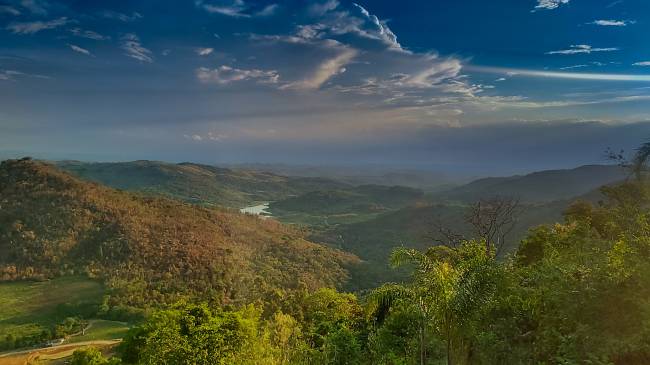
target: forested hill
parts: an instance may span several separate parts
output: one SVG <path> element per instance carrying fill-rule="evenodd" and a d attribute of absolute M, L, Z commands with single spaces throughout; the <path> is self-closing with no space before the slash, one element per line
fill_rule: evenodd
<path fill-rule="evenodd" d="M 472 202 L 485 198 L 496 196 L 506 196 L 517 197 L 526 202 L 544 202 L 568 199 L 585 194 L 602 186 L 623 180 L 627 177 L 625 169 L 615 165 L 586 165 L 574 169 L 562 170 L 549 170 L 537 172 L 522 176 L 486 178 L 477 180 L 465 185 L 437 194 L 436 199 L 454 200 L 464 202 Z"/>
<path fill-rule="evenodd" d="M 292 196 L 320 190 L 331 190 L 351 187 L 346 184 L 329 179 L 316 177 L 287 177 L 267 172 L 238 169 L 230 169 L 191 163 L 176 164 L 142 160 L 142 161 L 107 163 L 89 163 L 74 161 L 65 161 L 57 162 L 57 166 L 83 179 L 101 183 L 114 188 L 149 193 L 153 195 L 164 195 L 190 202 L 239 208 L 260 201 L 280 200 Z"/>
<path fill-rule="evenodd" d="M 305 240 L 300 233 L 277 222 L 244 215 L 231 211 L 206 208 L 165 198 L 144 197 L 83 181 L 46 163 L 24 159 L 3 161 L 0 166 L 0 280 L 53 277 L 83 273 L 102 279 L 113 290 L 114 298 L 124 304 L 138 306 L 175 301 L 183 297 L 198 298 L 224 303 L 252 300 L 278 290 L 335 286 L 347 279 L 346 267 L 357 262 L 355 257 Z"/>

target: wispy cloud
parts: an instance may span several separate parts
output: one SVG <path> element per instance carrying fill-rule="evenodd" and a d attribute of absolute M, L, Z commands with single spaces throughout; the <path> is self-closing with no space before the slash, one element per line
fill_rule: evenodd
<path fill-rule="evenodd" d="M 136 12 L 134 12 L 130 15 L 110 10 L 105 10 L 100 13 L 100 15 L 107 19 L 118 20 L 124 22 L 133 22 L 143 17 L 140 13 Z"/>
<path fill-rule="evenodd" d="M 82 28 L 73 28 L 69 30 L 74 36 L 95 40 L 109 40 L 110 38 L 109 36 L 105 36 L 93 31 L 81 29 Z"/>
<path fill-rule="evenodd" d="M 355 3 L 353 5 L 357 7 L 361 11 L 362 15 L 366 17 L 376 27 L 376 31 L 377 36 L 392 48 L 402 50 L 402 46 L 400 44 L 397 40 L 397 37 L 391 30 L 384 21 L 380 21 L 377 16 L 371 14 L 364 8 L 360 5 Z"/>
<path fill-rule="evenodd" d="M 336 9 L 339 6 L 339 2 L 336 0 L 327 0 L 323 2 L 316 2 L 309 7 L 309 12 L 313 15 L 317 16 L 321 16 L 332 10 Z"/>
<path fill-rule="evenodd" d="M 206 56 L 211 54 L 214 52 L 214 48 L 196 48 L 195 51 L 197 55 L 202 56 Z"/>
<path fill-rule="evenodd" d="M 199 134 L 184 134 L 183 137 L 190 140 L 198 142 L 207 141 L 220 142 L 229 137 L 225 134 L 214 132 L 207 132 L 209 133 L 203 135 Z"/>
<path fill-rule="evenodd" d="M 569 49 L 559 50 L 547 52 L 545 54 L 552 55 L 558 54 L 561 55 L 586 54 L 590 54 L 596 52 L 608 52 L 617 51 L 620 49 L 615 47 L 601 48 L 595 48 L 590 45 L 582 44 L 578 45 L 571 45 Z"/>
<path fill-rule="evenodd" d="M 588 67 L 590 65 L 584 64 L 579 64 L 577 65 L 567 66 L 559 68 L 562 70 L 566 70 L 582 68 Z"/>
<path fill-rule="evenodd" d="M 54 29 L 65 25 L 74 22 L 66 17 L 60 17 L 60 18 L 47 21 L 38 21 L 28 22 L 12 23 L 6 27 L 15 34 L 34 34 L 39 32 L 43 30 Z"/>
<path fill-rule="evenodd" d="M 503 74 L 507 74 L 513 76 L 539 77 L 546 78 L 571 79 L 584 80 L 611 81 L 635 81 L 646 82 L 650 81 L 650 75 L 620 74 L 590 73 L 564 72 L 543 71 L 537 70 L 518 69 L 491 67 L 471 66 L 466 66 L 467 69 L 472 71 L 492 73 Z"/>
<path fill-rule="evenodd" d="M 277 11 L 280 5 L 276 4 L 271 4 L 266 6 L 262 9 L 255 13 L 256 16 L 265 17 L 274 15 Z"/>
<path fill-rule="evenodd" d="M 76 45 L 70 44 L 67 45 L 75 52 L 83 54 L 89 56 L 94 57 L 94 55 L 88 50 Z"/>
<path fill-rule="evenodd" d="M 203 67 L 196 69 L 196 75 L 199 81 L 203 83 L 213 83 L 223 85 L 229 84 L 233 82 L 249 80 L 254 80 L 260 83 L 273 84 L 279 82 L 279 75 L 277 71 L 271 70 L 266 71 L 257 69 L 239 69 L 224 65 L 214 69 Z"/>
<path fill-rule="evenodd" d="M 21 0 L 20 3 L 21 6 L 29 11 L 34 14 L 43 16 L 47 15 L 48 11 L 47 10 L 48 4 L 46 1 L 40 0 Z"/>
<path fill-rule="evenodd" d="M 195 6 L 213 14 L 219 14 L 232 17 L 239 18 L 265 17 L 274 15 L 279 8 L 279 4 L 270 4 L 261 8 L 247 4 L 244 0 L 212 0 L 208 1 L 202 0 L 195 0 Z"/>
<path fill-rule="evenodd" d="M 568 4 L 570 0 L 537 0 L 537 4 L 534 8 L 538 10 L 542 9 L 551 10 L 559 8 L 560 6 L 564 4 Z"/>
<path fill-rule="evenodd" d="M 451 58 L 438 62 L 432 62 L 431 66 L 404 79 L 403 81 L 406 85 L 418 87 L 429 87 L 440 84 L 443 81 L 455 77 L 459 74 L 462 66 L 458 59 Z M 438 57 L 434 57 L 432 61 L 436 60 Z"/>
<path fill-rule="evenodd" d="M 305 90 L 312 89 L 318 89 L 331 78 L 346 71 L 344 66 L 350 62 L 358 53 L 355 49 L 347 48 L 343 48 L 341 53 L 333 57 L 322 62 L 313 73 L 306 78 L 302 80 L 285 85 L 284 88 L 305 89 Z"/>
<path fill-rule="evenodd" d="M 634 24 L 637 22 L 633 20 L 596 20 L 587 24 L 603 26 L 618 27 L 623 27 Z"/>
<path fill-rule="evenodd" d="M 138 36 L 132 33 L 130 33 L 123 36 L 122 39 L 121 48 L 126 52 L 125 55 L 132 58 L 142 62 L 151 63 L 153 62 L 152 52 L 148 49 L 143 46 L 142 45 Z"/>
<path fill-rule="evenodd" d="M 650 67 L 650 61 L 640 61 L 642 62 L 637 62 L 632 65 L 636 66 L 639 66 Z"/>
<path fill-rule="evenodd" d="M 0 14 L 7 14 L 15 16 L 17 16 L 21 15 L 21 12 L 17 9 L 14 7 L 7 5 L 0 5 Z"/>
<path fill-rule="evenodd" d="M 207 3 L 201 0 L 198 0 L 194 3 L 199 7 L 210 13 L 215 13 L 233 17 L 250 17 L 250 15 L 244 12 L 248 9 L 248 7 L 243 0 L 238 0 L 226 1 L 220 2 L 216 4 L 211 3 Z"/>
<path fill-rule="evenodd" d="M 6 70 L 0 69 L 0 80 L 5 81 L 14 81 L 19 77 L 27 77 L 43 79 L 50 79 L 50 77 L 44 75 L 34 74 L 30 74 L 19 71 L 13 70 Z"/>

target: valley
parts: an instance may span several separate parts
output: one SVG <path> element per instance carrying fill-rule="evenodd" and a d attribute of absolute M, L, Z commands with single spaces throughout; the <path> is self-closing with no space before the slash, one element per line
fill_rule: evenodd
<path fill-rule="evenodd" d="M 504 236 L 502 260 L 517 250 L 531 228 L 563 220 L 563 213 L 575 200 L 597 203 L 604 197 L 594 187 L 625 180 L 624 170 L 607 166 L 590 166 L 569 170 L 542 172 L 524 176 L 483 179 L 437 192 L 405 186 L 355 185 L 321 177 L 298 178 L 270 174 L 263 171 L 236 171 L 209 166 L 141 161 L 120 164 L 63 162 L 51 164 L 25 159 L 3 161 L 0 171 L 0 191 L 3 197 L 0 218 L 0 244 L 4 253 L 0 258 L 0 337 L 3 350 L 34 348 L 62 335 L 69 351 L 35 350 L 26 353 L 29 359 L 69 358 L 78 343 L 102 347 L 125 337 L 130 328 L 149 316 L 149 311 L 181 301 L 204 301 L 221 305 L 237 305 L 255 300 L 263 301 L 262 312 L 277 310 L 277 300 L 294 300 L 302 291 L 330 287 L 361 294 L 390 282 L 404 283 L 410 280 L 409 270 L 395 268 L 389 263 L 395 248 L 425 250 L 434 245 L 449 245 L 448 233 L 469 239 L 477 235 L 468 217 L 475 202 L 511 194 L 517 208 L 512 229 Z M 17 354 L 0 359 L 5 362 L 24 355 Z"/>

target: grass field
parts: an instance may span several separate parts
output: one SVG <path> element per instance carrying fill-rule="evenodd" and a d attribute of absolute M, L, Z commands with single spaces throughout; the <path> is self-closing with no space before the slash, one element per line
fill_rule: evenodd
<path fill-rule="evenodd" d="M 40 282 L 22 282 L 0 283 L 0 337 L 10 333 L 16 336 L 24 336 L 38 333 L 53 326 L 69 316 L 73 316 L 92 311 L 101 302 L 104 292 L 104 288 L 99 282 L 80 277 L 66 277 Z"/>
<path fill-rule="evenodd" d="M 84 335 L 77 336 L 70 338 L 69 343 L 82 342 L 101 340 L 111 340 L 123 338 L 129 328 L 128 323 L 121 322 L 102 320 L 90 320 L 90 326 Z"/>

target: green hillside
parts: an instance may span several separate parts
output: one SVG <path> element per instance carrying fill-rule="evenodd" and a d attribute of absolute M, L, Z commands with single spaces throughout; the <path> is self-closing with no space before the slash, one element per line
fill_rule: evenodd
<path fill-rule="evenodd" d="M 403 246 L 411 248 L 424 249 L 432 245 L 441 244 L 442 237 L 437 234 L 437 227 L 441 226 L 470 238 L 474 237 L 471 227 L 465 221 L 468 205 L 438 204 L 413 206 L 380 215 L 367 221 L 351 224 L 337 226 L 326 232 L 317 235 L 317 239 L 328 241 L 333 245 L 358 256 L 364 260 L 364 264 L 355 268 L 351 288 L 358 289 L 379 285 L 383 282 L 402 279 L 400 272 L 391 269 L 388 264 L 390 253 L 397 247 Z M 542 204 L 522 206 L 515 226 L 504 248 L 507 253 L 516 249 L 520 241 L 531 227 L 561 221 L 563 210 L 568 206 L 569 200 Z"/>
<path fill-rule="evenodd" d="M 278 219 L 288 222 L 305 224 L 311 226 L 324 226 L 342 223 L 348 223 L 362 221 L 373 218 L 379 214 L 415 204 L 423 198 L 423 192 L 417 189 L 397 186 L 364 185 L 346 189 L 316 191 L 270 203 L 270 210 Z"/>
<path fill-rule="evenodd" d="M 345 188 L 349 185 L 328 179 L 313 177 L 287 177 L 260 171 L 221 168 L 213 166 L 189 163 L 174 164 L 154 161 L 140 161 L 113 163 L 88 163 L 73 161 L 57 162 L 57 166 L 83 179 L 100 183 L 114 188 L 156 195 L 162 195 L 194 203 L 240 208 L 255 202 L 278 200 L 312 191 Z"/>
<path fill-rule="evenodd" d="M 163 198 L 143 197 L 82 181 L 48 164 L 24 159 L 3 161 L 0 167 L 0 281 L 43 279 L 72 275 L 84 275 L 102 280 L 111 292 L 111 305 L 143 307 L 176 301 L 183 298 L 200 298 L 221 304 L 252 300 L 273 291 L 341 285 L 347 278 L 347 267 L 356 261 L 353 256 L 305 240 L 300 232 L 271 220 L 266 221 L 227 210 L 207 208 Z"/>

